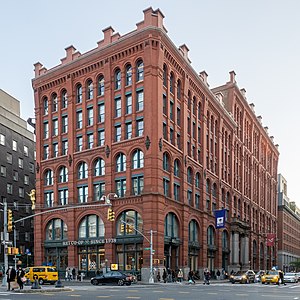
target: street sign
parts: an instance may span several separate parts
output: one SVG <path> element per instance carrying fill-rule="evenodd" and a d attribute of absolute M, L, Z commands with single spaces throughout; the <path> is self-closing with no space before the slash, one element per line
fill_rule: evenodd
<path fill-rule="evenodd" d="M 144 250 L 150 250 L 150 247 L 146 247 L 148 248 L 144 248 Z"/>
<path fill-rule="evenodd" d="M 25 255 L 26 254 L 30 253 L 30 249 L 29 251 L 28 247 L 25 251 Z"/>

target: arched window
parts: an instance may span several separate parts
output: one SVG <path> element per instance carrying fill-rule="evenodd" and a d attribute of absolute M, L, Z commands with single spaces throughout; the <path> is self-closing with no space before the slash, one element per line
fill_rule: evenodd
<path fill-rule="evenodd" d="M 105 161 L 101 158 L 97 158 L 99 159 L 96 159 L 94 166 L 94 176 L 100 176 L 105 175 Z"/>
<path fill-rule="evenodd" d="M 56 93 L 55 93 L 53 94 L 52 95 L 52 112 L 56 112 L 58 109 L 58 98 Z"/>
<path fill-rule="evenodd" d="M 53 171 L 50 169 L 49 169 L 45 171 L 44 178 L 44 185 L 49 186 L 49 185 L 53 185 Z"/>
<path fill-rule="evenodd" d="M 126 86 L 128 86 L 132 85 L 132 67 L 131 65 L 127 65 L 126 68 Z"/>
<path fill-rule="evenodd" d="M 200 174 L 198 171 L 195 176 L 195 184 L 196 188 L 200 188 Z"/>
<path fill-rule="evenodd" d="M 123 211 L 117 220 L 117 234 L 118 236 L 129 235 L 140 235 L 140 233 L 138 233 L 143 231 L 143 221 L 141 215 L 137 212 L 133 210 L 129 210 L 127 211 Z M 134 230 L 137 229 L 138 231 Z"/>
<path fill-rule="evenodd" d="M 142 60 L 139 60 L 137 63 L 137 69 L 136 78 L 137 82 L 140 81 L 144 79 L 144 65 Z"/>
<path fill-rule="evenodd" d="M 144 166 L 144 155 L 143 151 L 142 151 L 138 149 L 136 150 L 135 150 L 133 154 L 132 167 L 134 169 L 143 168 Z"/>
<path fill-rule="evenodd" d="M 44 97 L 43 102 L 43 111 L 44 115 L 48 115 L 49 111 L 49 107 L 48 98 L 46 97 Z"/>
<path fill-rule="evenodd" d="M 170 92 L 173 93 L 174 93 L 174 75 L 171 71 L 170 78 Z"/>
<path fill-rule="evenodd" d="M 78 179 L 83 179 L 88 178 L 88 167 L 87 163 L 83 162 L 81 162 L 80 164 L 79 162 L 78 169 Z"/>
<path fill-rule="evenodd" d="M 211 226 L 209 226 L 207 230 L 207 245 L 212 246 L 216 245 L 215 244 L 215 235 L 214 228 Z"/>
<path fill-rule="evenodd" d="M 179 177 L 180 177 L 180 164 L 178 159 L 175 159 L 174 164 L 174 176 Z"/>
<path fill-rule="evenodd" d="M 188 167 L 187 172 L 187 182 L 190 184 L 194 183 L 193 182 L 193 173 L 191 167 Z"/>
<path fill-rule="evenodd" d="M 121 73 L 120 69 L 117 69 L 115 72 L 115 90 L 117 90 L 121 89 Z"/>
<path fill-rule="evenodd" d="M 62 109 L 63 108 L 67 108 L 68 104 L 68 100 L 67 91 L 65 90 L 63 90 L 61 94 Z"/>
<path fill-rule="evenodd" d="M 104 76 L 100 75 L 102 76 L 99 76 L 98 81 L 98 95 L 100 96 L 104 95 L 105 88 L 104 85 Z"/>
<path fill-rule="evenodd" d="M 84 217 L 79 226 L 79 239 L 92 238 L 104 237 L 105 235 L 105 230 L 104 223 L 102 219 L 96 215 L 89 215 L 85 217 Z"/>
<path fill-rule="evenodd" d="M 50 241 L 53 240 L 67 240 L 68 238 L 68 234 L 67 225 L 60 219 L 51 219 L 53 220 L 49 221 L 46 227 L 46 240 Z"/>
<path fill-rule="evenodd" d="M 59 173 L 59 183 L 63 183 L 68 182 L 68 171 L 67 167 L 63 166 L 61 168 L 60 166 Z"/>
<path fill-rule="evenodd" d="M 116 158 L 116 172 L 121 172 L 126 171 L 126 157 L 123 153 L 119 153 Z"/>
<path fill-rule="evenodd" d="M 189 224 L 189 242 L 198 242 L 199 238 L 198 240 L 198 231 L 199 231 L 197 222 L 194 220 L 192 220 Z"/>
<path fill-rule="evenodd" d="M 167 71 L 167 67 L 164 63 L 163 70 L 163 84 L 166 88 L 167 86 L 167 82 L 168 76 Z"/>
<path fill-rule="evenodd" d="M 88 80 L 87 85 L 87 99 L 93 99 L 93 84 L 92 80 Z"/>
<path fill-rule="evenodd" d="M 164 235 L 167 237 L 175 238 L 179 237 L 178 233 L 179 223 L 178 225 L 178 220 L 175 214 L 173 213 L 168 213 L 166 217 L 165 218 L 165 222 Z"/>
<path fill-rule="evenodd" d="M 179 79 L 177 82 L 177 97 L 180 101 L 181 97 L 181 82 Z"/>
<path fill-rule="evenodd" d="M 228 234 L 226 230 L 225 229 L 222 233 L 222 248 L 225 249 L 229 249 L 229 241 Z"/>
<path fill-rule="evenodd" d="M 163 155 L 163 170 L 168 171 L 166 172 L 170 172 L 170 161 L 169 154 L 165 152 Z"/>
<path fill-rule="evenodd" d="M 82 85 L 80 84 L 79 83 L 76 87 L 76 102 L 78 103 L 82 103 Z"/>

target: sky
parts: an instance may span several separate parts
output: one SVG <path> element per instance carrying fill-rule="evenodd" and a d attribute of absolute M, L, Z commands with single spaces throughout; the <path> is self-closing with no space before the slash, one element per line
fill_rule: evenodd
<path fill-rule="evenodd" d="M 143 10 L 151 6 L 154 10 L 159 8 L 165 16 L 164 24 L 168 31 L 168 35 L 177 47 L 185 43 L 190 50 L 189 54 L 194 70 L 199 73 L 204 70 L 208 73 L 208 81 L 211 88 L 221 85 L 229 81 L 229 72 L 235 70 L 238 88 L 246 88 L 247 102 L 255 104 L 255 113 L 262 116 L 262 123 L 269 128 L 269 135 L 274 137 L 274 143 L 279 145 L 280 156 L 279 171 L 288 181 L 288 197 L 300 207 L 300 195 L 297 188 L 298 184 L 297 172 L 300 168 L 300 157 L 297 150 L 300 146 L 300 127 L 299 123 L 300 103 L 298 88 L 300 80 L 300 0 L 187 0 L 183 1 L 169 0 L 151 1 L 143 0 L 111 1 L 97 0 L 8 0 L 0 0 L 0 88 L 19 100 L 21 104 L 21 117 L 27 119 L 34 116 L 34 102 L 31 81 L 34 76 L 33 64 L 39 61 L 48 69 L 60 64 L 60 59 L 65 57 L 65 48 L 72 45 L 82 54 L 97 47 L 97 42 L 103 39 L 102 29 L 111 26 L 122 35 L 134 30 L 137 23 L 143 20 Z"/>

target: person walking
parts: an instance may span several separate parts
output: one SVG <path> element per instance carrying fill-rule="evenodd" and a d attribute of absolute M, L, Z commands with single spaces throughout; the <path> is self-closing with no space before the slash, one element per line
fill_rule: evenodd
<path fill-rule="evenodd" d="M 188 282 L 191 283 L 195 284 L 194 276 L 194 272 L 191 270 L 188 274 Z"/>
<path fill-rule="evenodd" d="M 163 282 L 166 283 L 167 276 L 166 269 L 164 269 L 163 272 L 162 279 L 163 277 Z"/>
<path fill-rule="evenodd" d="M 24 270 L 20 267 L 22 266 L 19 266 L 17 272 L 16 271 L 17 278 L 17 282 L 19 286 L 20 290 L 22 290 L 24 286 L 24 282 L 23 282 L 25 274 Z"/>
<path fill-rule="evenodd" d="M 183 273 L 181 269 L 179 269 L 177 276 L 178 282 L 181 283 L 183 279 Z"/>
<path fill-rule="evenodd" d="M 280 283 L 284 285 L 286 285 L 285 281 L 284 280 L 284 275 L 283 271 L 279 271 L 279 276 L 278 285 L 280 285 Z"/>
<path fill-rule="evenodd" d="M 216 273 L 217 279 L 218 280 L 220 280 L 220 276 L 221 274 L 219 270 L 219 268 Z"/>
<path fill-rule="evenodd" d="M 10 289 L 12 290 L 14 290 L 13 286 L 12 289 L 11 289 L 11 282 L 14 282 L 16 278 L 16 271 L 11 265 L 7 271 L 6 270 L 7 279 L 8 287 L 8 291 L 10 291 Z"/>
<path fill-rule="evenodd" d="M 206 268 L 204 271 L 204 280 L 203 284 L 205 285 L 205 284 L 209 285 L 210 283 L 210 279 L 211 275 L 208 269 Z"/>

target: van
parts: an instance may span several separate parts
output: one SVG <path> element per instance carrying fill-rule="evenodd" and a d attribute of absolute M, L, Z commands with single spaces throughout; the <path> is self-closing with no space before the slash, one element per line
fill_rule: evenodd
<path fill-rule="evenodd" d="M 37 266 L 33 267 L 27 267 L 25 270 L 25 278 L 31 280 L 29 281 L 33 282 L 38 279 L 38 283 L 41 285 L 45 283 L 47 283 L 54 284 L 58 279 L 58 272 L 56 268 L 57 267 L 47 266 Z"/>

